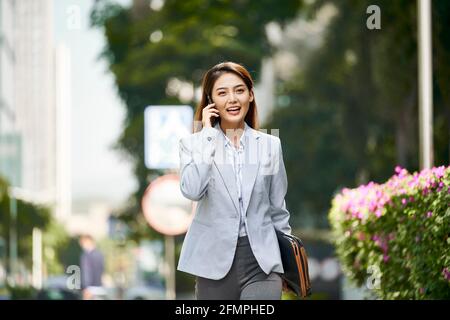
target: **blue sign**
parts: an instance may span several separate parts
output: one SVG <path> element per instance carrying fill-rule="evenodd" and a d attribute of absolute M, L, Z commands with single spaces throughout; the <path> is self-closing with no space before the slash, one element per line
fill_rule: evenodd
<path fill-rule="evenodd" d="M 180 139 L 192 133 L 193 117 L 193 111 L 190 106 L 185 105 L 181 106 L 148 106 L 145 110 L 144 116 L 145 124 L 145 164 L 148 169 L 175 169 L 179 168 L 179 143 Z"/>

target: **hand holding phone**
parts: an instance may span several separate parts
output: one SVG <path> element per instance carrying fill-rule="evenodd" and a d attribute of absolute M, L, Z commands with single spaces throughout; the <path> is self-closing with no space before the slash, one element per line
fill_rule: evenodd
<path fill-rule="evenodd" d="M 215 104 L 212 100 L 209 95 L 207 95 L 207 99 L 209 104 L 203 109 L 202 114 L 202 121 L 203 127 L 213 127 L 215 123 L 216 119 L 213 118 L 219 118 L 219 111 L 215 108 Z"/>

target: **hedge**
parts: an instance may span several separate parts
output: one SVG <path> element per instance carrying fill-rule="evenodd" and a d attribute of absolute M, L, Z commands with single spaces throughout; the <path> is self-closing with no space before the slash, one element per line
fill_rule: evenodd
<path fill-rule="evenodd" d="M 450 299 L 450 167 L 441 166 L 410 174 L 406 169 L 396 166 L 394 175 L 382 185 L 372 182 L 354 189 L 345 188 L 333 198 L 329 216 L 329 220 L 332 228 L 333 240 L 344 273 L 356 286 L 365 286 L 382 299 Z"/>

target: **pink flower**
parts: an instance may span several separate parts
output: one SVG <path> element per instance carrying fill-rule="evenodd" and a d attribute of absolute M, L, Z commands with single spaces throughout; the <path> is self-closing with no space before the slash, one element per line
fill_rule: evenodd
<path fill-rule="evenodd" d="M 381 209 L 377 209 L 375 213 L 376 217 L 378 217 L 379 218 L 382 214 L 382 210 Z"/>
<path fill-rule="evenodd" d="M 431 216 L 433 215 L 432 211 L 428 211 L 427 214 L 427 218 L 433 217 Z"/>
<path fill-rule="evenodd" d="M 435 170 L 433 170 L 435 174 L 438 179 L 444 176 L 445 172 L 445 166 L 441 166 L 439 167 L 433 169 Z"/>
<path fill-rule="evenodd" d="M 450 281 L 450 272 L 448 267 L 447 267 L 442 270 L 442 272 L 445 280 L 446 279 L 448 281 Z"/>
<path fill-rule="evenodd" d="M 390 258 L 389 255 L 385 254 L 383 254 L 383 260 L 386 264 L 388 262 Z"/>
<path fill-rule="evenodd" d="M 376 202 L 372 200 L 369 205 L 369 211 L 373 212 L 375 211 L 377 206 Z"/>
<path fill-rule="evenodd" d="M 341 210 L 345 212 L 348 211 L 348 210 L 350 206 L 348 202 L 341 205 Z"/>

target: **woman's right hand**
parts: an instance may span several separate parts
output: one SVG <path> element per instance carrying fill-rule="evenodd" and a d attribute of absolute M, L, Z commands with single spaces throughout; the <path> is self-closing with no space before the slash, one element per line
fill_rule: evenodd
<path fill-rule="evenodd" d="M 212 127 L 212 117 L 219 117 L 219 112 L 215 107 L 215 103 L 210 103 L 212 104 L 209 104 L 203 109 L 202 114 L 202 123 L 203 127 Z"/>

